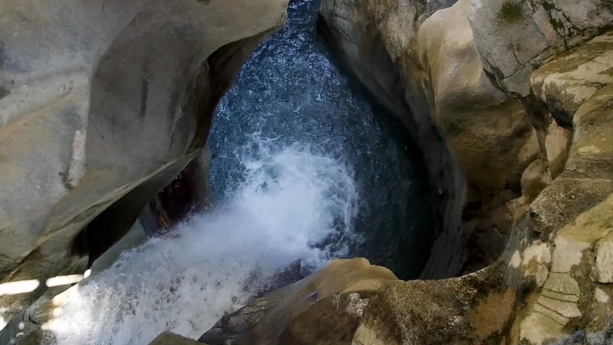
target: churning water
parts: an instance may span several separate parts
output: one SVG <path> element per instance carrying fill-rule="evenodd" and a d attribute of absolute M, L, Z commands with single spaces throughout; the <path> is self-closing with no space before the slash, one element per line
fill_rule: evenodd
<path fill-rule="evenodd" d="M 241 157 L 246 177 L 234 192 L 232 199 L 216 213 L 196 217 L 181 226 L 173 237 L 151 239 L 143 246 L 126 254 L 111 268 L 101 273 L 80 289 L 76 297 L 61 309 L 65 315 L 54 321 L 53 327 L 59 344 L 146 344 L 166 329 L 193 338 L 198 338 L 228 311 L 244 305 L 249 297 L 274 273 L 298 260 L 305 266 L 315 268 L 338 254 L 329 248 L 343 251 L 344 245 L 316 246 L 332 236 L 340 241 L 351 241 L 350 223 L 355 213 L 356 190 L 351 173 L 337 160 L 312 153 L 308 147 L 296 144 L 280 149 L 269 141 L 254 138 L 258 145 L 258 155 L 253 155 L 248 151 Z M 258 271 L 258 281 L 251 279 L 253 271 Z"/>
<path fill-rule="evenodd" d="M 365 256 L 374 263 L 387 266 L 403 279 L 417 278 L 427 259 L 433 231 L 433 217 L 428 201 L 430 190 L 425 169 L 418 148 L 408 140 L 409 135 L 402 124 L 373 102 L 357 80 L 349 78 L 339 71 L 323 42 L 316 32 L 317 0 L 291 0 L 286 28 L 263 43 L 243 68 L 235 85 L 222 101 L 213 126 L 209 143 L 213 155 L 211 182 L 216 204 L 231 200 L 234 187 L 245 179 L 238 148 L 253 143 L 253 132 L 264 138 L 274 138 L 279 148 L 297 143 L 308 144 L 316 154 L 337 159 L 350 169 L 359 195 L 356 217 L 351 224 L 353 233 L 358 234 L 364 240 L 347 242 L 351 256 Z"/>
<path fill-rule="evenodd" d="M 239 308 L 275 273 L 297 261 L 307 268 L 317 268 L 335 257 L 365 256 L 375 263 L 390 267 L 403 278 L 416 277 L 425 262 L 430 241 L 431 214 L 427 204 L 428 185 L 417 150 L 411 146 L 401 125 L 382 113 L 351 80 L 342 75 L 331 62 L 327 51 L 315 32 L 316 3 L 309 0 L 291 0 L 287 28 L 263 43 L 243 69 L 235 85 L 221 103 L 208 143 L 213 153 L 211 180 L 216 208 L 211 214 L 196 216 L 180 226 L 171 237 L 150 239 L 146 244 L 126 254 L 112 267 L 96 276 L 62 309 L 63 315 L 56 319 L 53 328 L 58 344 L 146 344 L 161 332 L 168 330 L 196 339 L 210 328 L 224 313 Z"/>

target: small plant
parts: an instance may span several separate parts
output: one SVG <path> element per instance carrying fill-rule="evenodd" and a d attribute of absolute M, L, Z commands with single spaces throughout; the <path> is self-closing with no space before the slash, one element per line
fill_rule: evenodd
<path fill-rule="evenodd" d="M 499 19 L 504 22 L 509 23 L 514 23 L 519 21 L 524 18 L 524 13 L 521 4 L 517 2 L 513 1 L 508 1 L 510 2 L 505 2 L 502 6 L 498 15 Z"/>

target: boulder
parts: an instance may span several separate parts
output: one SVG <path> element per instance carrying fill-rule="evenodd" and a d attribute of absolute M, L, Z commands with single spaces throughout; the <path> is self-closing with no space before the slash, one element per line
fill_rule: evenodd
<path fill-rule="evenodd" d="M 488 269 L 459 278 L 436 281 L 395 282 L 382 288 L 371 298 L 353 338 L 352 345 L 441 344 L 472 344 L 499 343 L 501 330 L 512 320 L 514 307 L 516 302 L 516 290 L 512 287 L 507 287 L 502 284 L 500 267 L 490 266 Z"/>
<path fill-rule="evenodd" d="M 80 273 L 128 231 L 147 203 L 166 186 L 198 155 L 205 144 L 215 107 L 254 48 L 267 36 L 282 26 L 286 17 L 287 0 L 171 1 L 133 1 L 107 0 L 103 2 L 22 0 L 8 0 L 2 5 L 0 27 L 0 194 L 0 283 L 36 279 L 40 286 L 31 293 L 1 296 L 2 318 L 7 319 L 42 295 L 46 291 L 45 280 L 58 275 Z"/>
<path fill-rule="evenodd" d="M 349 344 L 370 298 L 376 290 L 394 281 L 398 281 L 392 272 L 385 268 L 371 265 L 367 260 L 362 258 L 347 260 L 336 259 L 319 271 L 298 282 L 274 291 L 254 300 L 243 308 L 223 318 L 210 330 L 198 340 L 212 345 L 245 344 Z"/>

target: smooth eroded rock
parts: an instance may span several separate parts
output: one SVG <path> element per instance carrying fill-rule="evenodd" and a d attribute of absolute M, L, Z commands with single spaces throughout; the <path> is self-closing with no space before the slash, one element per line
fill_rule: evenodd
<path fill-rule="evenodd" d="M 371 265 L 365 258 L 346 260 L 334 260 L 324 268 L 300 281 L 267 294 L 255 300 L 236 312 L 223 318 L 198 340 L 214 345 L 221 344 L 257 344 L 261 343 L 274 344 L 351 344 L 351 340 L 372 294 L 379 288 L 397 280 L 393 273 L 385 268 Z"/>
<path fill-rule="evenodd" d="M 41 296 L 46 291 L 45 280 L 58 275 L 80 273 L 91 263 L 127 232 L 151 198 L 170 183 L 199 153 L 205 144 L 215 107 L 254 48 L 267 36 L 283 26 L 288 0 L 170 1 L 130 1 L 108 0 L 104 2 L 20 0 L 7 0 L 0 7 L 0 194 L 0 283 L 36 279 L 41 285 L 31 293 L 0 297 L 3 307 L 2 317 L 6 319 Z"/>

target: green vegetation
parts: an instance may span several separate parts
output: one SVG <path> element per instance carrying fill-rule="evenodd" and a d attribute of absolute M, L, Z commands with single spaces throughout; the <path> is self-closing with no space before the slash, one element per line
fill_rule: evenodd
<path fill-rule="evenodd" d="M 550 22 L 555 29 L 559 32 L 563 33 L 564 31 L 564 26 L 562 22 L 553 18 L 550 18 Z"/>
<path fill-rule="evenodd" d="M 543 8 L 548 12 L 550 18 L 550 22 L 552 25 L 558 32 L 563 33 L 564 31 L 564 26 L 562 22 L 558 20 L 553 18 L 553 12 L 557 12 L 559 11 L 556 6 L 548 1 L 544 1 L 542 4 Z"/>
<path fill-rule="evenodd" d="M 509 1 L 510 2 L 505 2 L 502 6 L 498 16 L 500 20 L 506 23 L 514 23 L 522 20 L 524 17 L 522 6 L 519 2 Z"/>

